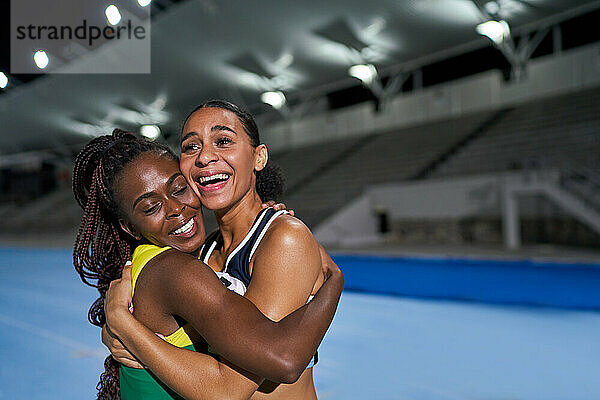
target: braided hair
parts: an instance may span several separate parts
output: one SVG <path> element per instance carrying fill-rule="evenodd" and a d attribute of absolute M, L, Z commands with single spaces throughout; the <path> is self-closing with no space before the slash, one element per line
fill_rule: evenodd
<path fill-rule="evenodd" d="M 111 281 L 120 278 L 123 266 L 131 257 L 133 248 L 136 244 L 134 239 L 120 229 L 118 218 L 122 215 L 114 190 L 115 179 L 125 167 L 143 153 L 151 152 L 177 160 L 177 156 L 166 146 L 139 138 L 130 133 L 115 128 L 111 135 L 105 135 L 93 139 L 80 151 L 76 158 L 73 173 L 73 192 L 77 202 L 83 210 L 83 214 L 76 238 L 73 251 L 73 262 L 75 269 L 84 283 L 98 289 L 100 296 L 91 306 L 88 313 L 88 319 L 92 324 L 100 327 L 105 324 L 104 299 Z M 97 387 L 99 400 L 120 399 L 119 385 L 118 364 L 110 355 L 105 361 L 105 370 L 101 375 Z"/>
<path fill-rule="evenodd" d="M 256 172 L 256 190 L 262 202 L 266 202 L 272 200 L 276 201 L 280 199 L 285 190 L 285 177 L 280 167 L 272 162 L 270 160 L 262 170 Z M 250 143 L 253 148 L 259 147 L 260 143 L 259 131 L 256 122 L 250 113 L 238 106 L 225 100 L 209 100 L 194 108 L 187 116 L 182 126 L 184 126 L 192 115 L 197 111 L 204 108 L 220 108 L 231 112 L 235 114 L 242 125 L 250 140 Z"/>

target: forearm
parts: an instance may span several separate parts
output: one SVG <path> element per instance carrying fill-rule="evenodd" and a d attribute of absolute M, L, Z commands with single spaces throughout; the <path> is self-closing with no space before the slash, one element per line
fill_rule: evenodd
<path fill-rule="evenodd" d="M 146 275 L 146 290 L 161 298 L 157 300 L 168 314 L 179 316 L 188 321 L 219 354 L 232 363 L 263 378 L 276 382 L 289 382 L 297 378 L 312 357 L 332 320 L 343 285 L 343 278 L 334 276 L 326 281 L 311 303 L 302 307 L 279 323 L 274 322 L 264 316 L 256 306 L 247 299 L 228 290 L 211 270 L 185 254 L 172 252 L 167 254 L 169 259 L 156 264 L 149 270 L 156 278 Z M 158 352 L 153 348 L 157 339 L 149 330 L 144 336 L 147 342 L 142 342 L 136 333 L 141 324 L 123 322 L 124 318 L 116 318 L 114 323 L 121 326 L 114 326 L 109 312 L 107 314 L 108 324 L 131 352 L 160 376 L 164 374 L 166 384 L 174 381 L 166 375 L 171 371 L 161 372 L 159 362 L 174 359 Z M 163 279 L 167 275 L 178 279 Z"/>
<path fill-rule="evenodd" d="M 324 283 L 311 302 L 301 307 L 276 323 L 264 318 L 257 321 L 253 315 L 246 313 L 238 314 L 237 318 L 241 318 L 235 325 L 242 326 L 252 326 L 251 333 L 243 335 L 234 345 L 221 342 L 214 346 L 208 335 L 206 338 L 217 351 L 231 362 L 274 382 L 291 383 L 298 378 L 314 355 L 334 316 L 344 283 L 341 273 L 332 276 Z M 239 347 L 246 349 L 242 354 Z"/>
<path fill-rule="evenodd" d="M 119 323 L 117 328 L 112 328 L 126 347 L 164 383 L 187 399 L 247 399 L 253 394 L 262 380 L 257 377 L 241 371 L 237 371 L 208 355 L 173 346 L 163 340 L 132 316 L 122 315 L 127 323 Z"/>

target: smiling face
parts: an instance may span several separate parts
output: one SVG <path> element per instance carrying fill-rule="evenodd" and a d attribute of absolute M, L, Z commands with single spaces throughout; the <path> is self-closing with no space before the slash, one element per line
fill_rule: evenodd
<path fill-rule="evenodd" d="M 251 144 L 250 139 L 238 117 L 231 111 L 214 107 L 200 108 L 189 117 L 183 129 L 182 135 L 180 168 L 185 177 L 192 186 L 205 207 L 211 210 L 227 210 L 244 198 L 249 196 L 260 201 L 256 193 L 255 184 L 256 178 L 255 171 L 261 170 L 266 164 L 268 157 L 266 148 L 263 144 L 255 148 Z"/>
<path fill-rule="evenodd" d="M 115 192 L 124 218 L 119 221 L 123 229 L 138 239 L 145 238 L 152 243 L 161 246 L 170 246 L 186 253 L 194 253 L 200 248 L 205 238 L 205 234 L 200 202 L 194 192 L 189 188 L 185 179 L 181 173 L 177 161 L 165 155 L 160 155 L 153 152 L 146 152 L 139 156 L 122 170 L 115 181 Z"/>

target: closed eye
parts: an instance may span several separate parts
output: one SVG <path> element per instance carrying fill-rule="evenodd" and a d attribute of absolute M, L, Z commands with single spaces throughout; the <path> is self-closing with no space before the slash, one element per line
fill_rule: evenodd
<path fill-rule="evenodd" d="M 184 186 L 174 191 L 174 195 L 180 195 L 184 193 L 187 189 L 187 185 L 185 186 Z"/>
<path fill-rule="evenodd" d="M 149 215 L 153 214 L 159 210 L 160 206 L 161 205 L 157 203 L 151 207 L 145 210 L 144 209 L 144 214 Z"/>

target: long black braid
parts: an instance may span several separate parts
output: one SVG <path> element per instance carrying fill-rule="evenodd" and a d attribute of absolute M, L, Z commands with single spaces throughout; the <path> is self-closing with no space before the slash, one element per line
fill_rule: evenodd
<path fill-rule="evenodd" d="M 76 200 L 83 210 L 83 215 L 74 246 L 73 255 L 73 265 L 84 283 L 98 289 L 100 296 L 91 306 L 88 313 L 88 319 L 92 324 L 100 327 L 105 324 L 104 299 L 111 281 L 120 278 L 123 266 L 131 258 L 132 250 L 136 243 L 131 237 L 121 230 L 118 221 L 120 210 L 114 190 L 115 179 L 125 166 L 134 161 L 140 154 L 151 151 L 177 160 L 177 156 L 166 146 L 139 138 L 130 133 L 115 128 L 112 134 L 98 137 L 89 142 L 76 157 L 73 173 L 73 192 Z M 118 364 L 110 355 L 105 361 L 105 370 L 101 375 L 97 387 L 99 400 L 111 400 L 120 399 Z"/>

